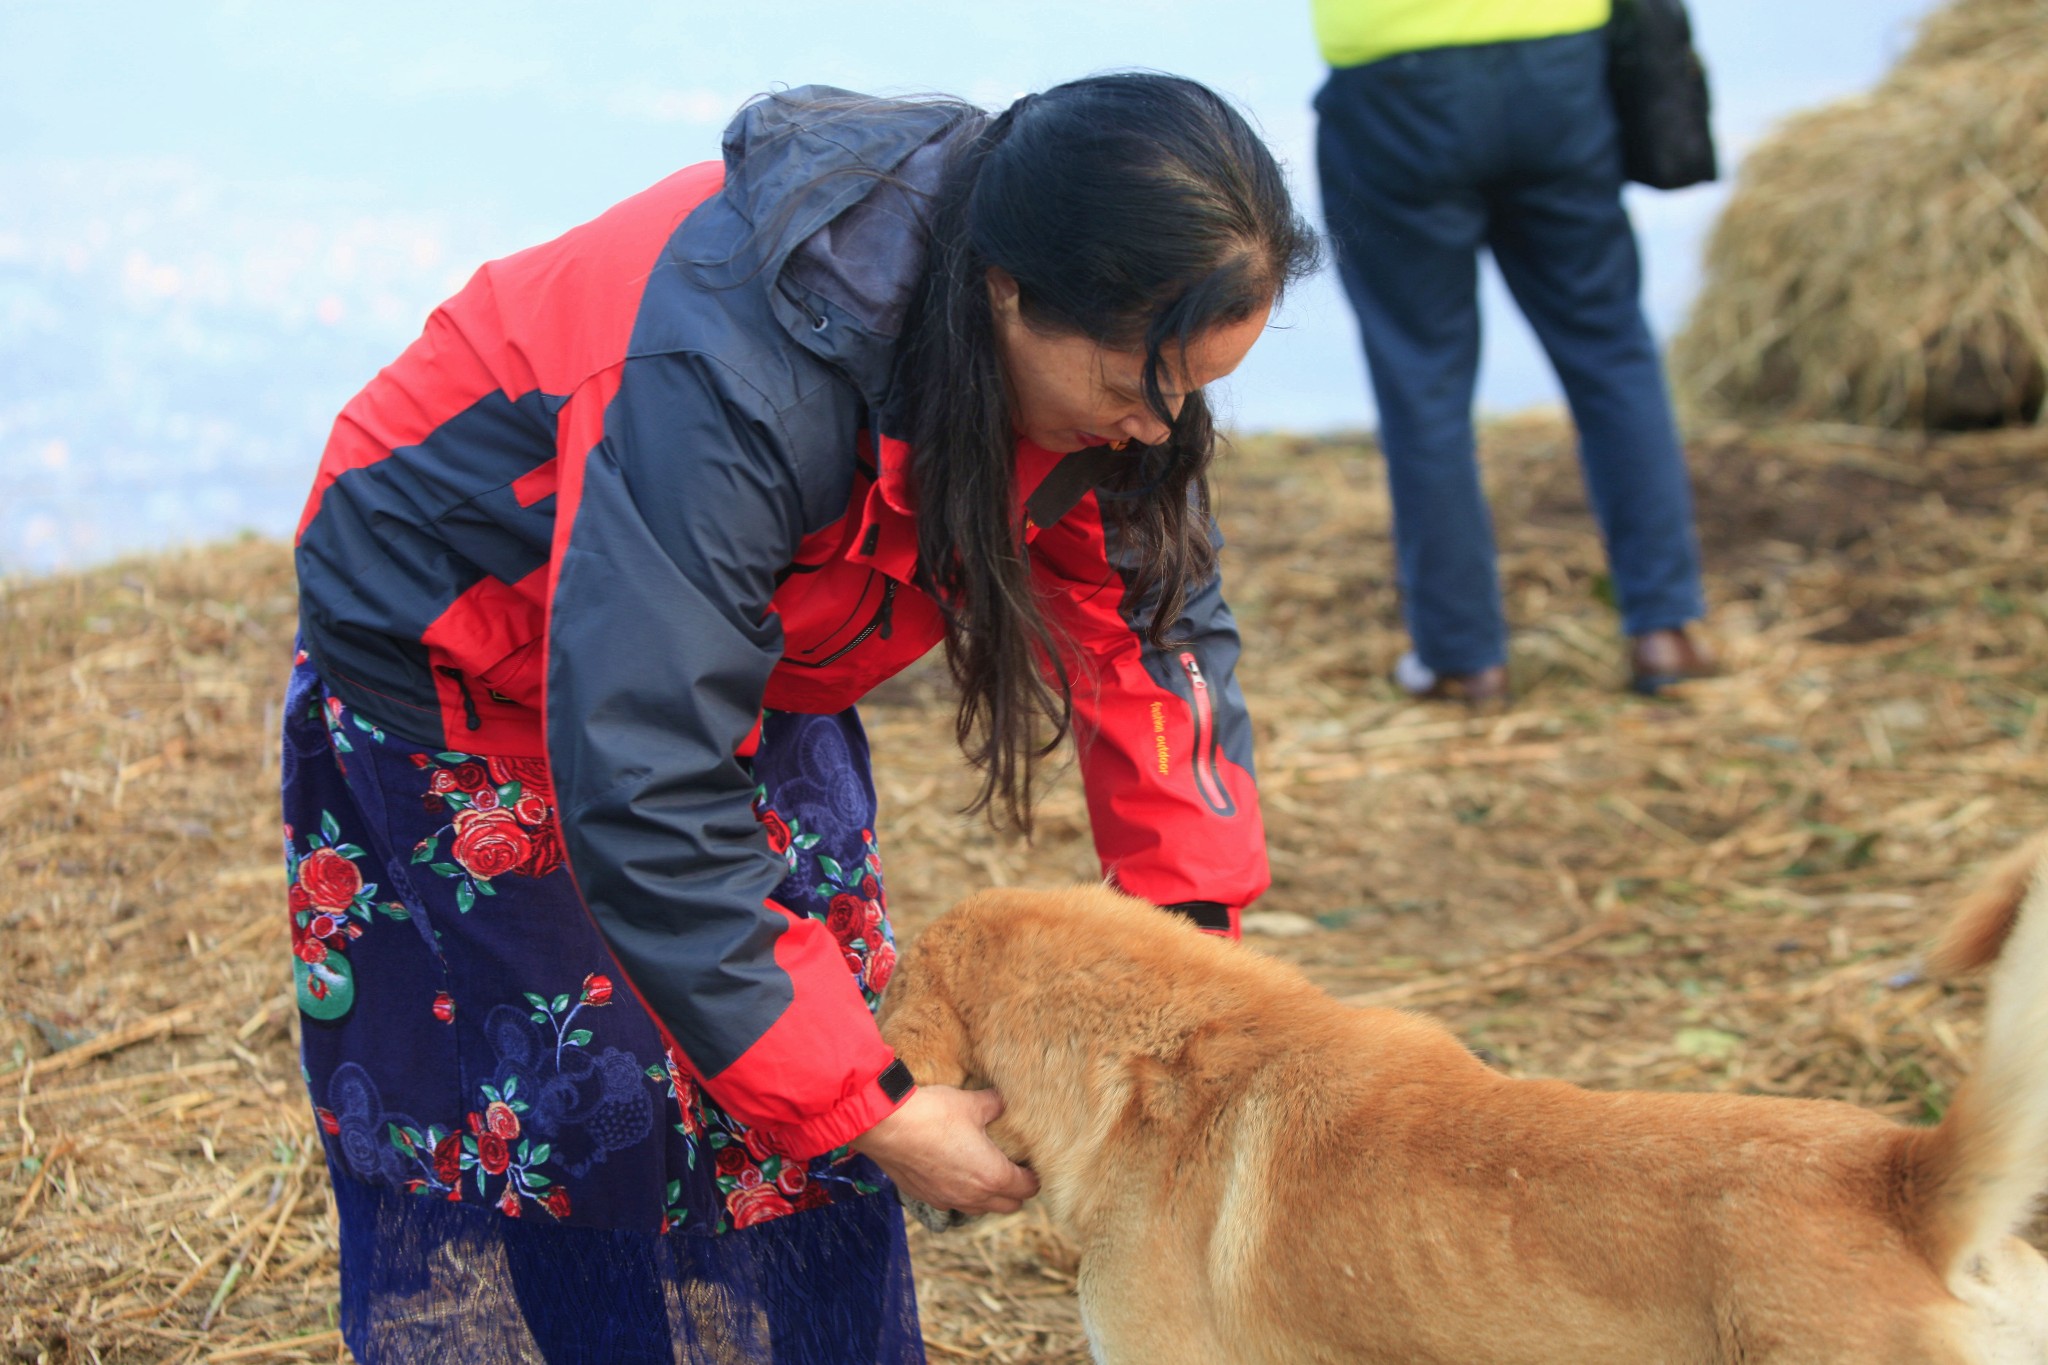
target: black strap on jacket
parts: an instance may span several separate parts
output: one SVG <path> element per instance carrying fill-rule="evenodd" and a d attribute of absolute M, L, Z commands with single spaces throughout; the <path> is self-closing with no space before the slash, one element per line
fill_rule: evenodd
<path fill-rule="evenodd" d="M 1070 453 L 1044 478 L 1025 504 L 1025 515 L 1030 525 L 1042 528 L 1054 525 L 1113 473 L 1129 465 L 1131 457 L 1105 446 L 1093 446 Z"/>

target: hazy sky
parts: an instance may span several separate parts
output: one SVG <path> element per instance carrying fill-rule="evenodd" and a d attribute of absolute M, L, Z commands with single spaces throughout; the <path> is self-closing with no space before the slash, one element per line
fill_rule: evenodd
<path fill-rule="evenodd" d="M 715 157 L 718 131 L 743 98 L 772 86 L 824 82 L 877 93 L 943 89 L 988 104 L 1089 71 L 1141 65 L 1196 76 L 1238 99 L 1268 135 L 1315 217 L 1309 100 L 1321 77 L 1304 0 L 957 3 L 502 3 L 0 0 L 0 542 L 0 569 L 75 561 L 130 544 L 289 525 L 329 417 L 477 262 L 570 227 L 687 162 Z M 1725 164 L 1783 113 L 1869 85 L 1902 48 L 1927 0 L 1693 0 L 1694 19 L 1713 80 Z M 1226 409 L 1247 429 L 1357 427 L 1372 420 L 1348 313 L 1328 276 L 1307 285 L 1231 384 Z M 1696 253 L 1725 187 L 1630 195 L 1645 248 L 1652 324 L 1671 332 L 1696 284 Z M 1491 287 L 1482 405 L 1504 410 L 1554 398 L 1547 370 L 1495 284 Z"/>

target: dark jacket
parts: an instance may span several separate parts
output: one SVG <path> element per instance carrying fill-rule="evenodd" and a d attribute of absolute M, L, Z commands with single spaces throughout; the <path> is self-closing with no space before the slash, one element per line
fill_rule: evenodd
<path fill-rule="evenodd" d="M 823 1152 L 865 1130 L 895 1105 L 875 1083 L 891 1060 L 825 927 L 767 899 L 787 870 L 753 815 L 746 756 L 762 707 L 829 713 L 846 707 L 943 638 L 941 613 L 912 582 L 917 538 L 908 448 L 890 434 L 896 342 L 924 254 L 929 190 L 969 116 L 948 105 L 867 100 L 813 87 L 748 107 L 726 133 L 723 162 L 690 167 L 551 242 L 486 265 L 337 419 L 297 544 L 303 644 L 330 690 L 409 740 L 468 753 L 546 758 L 574 878 L 625 972 L 718 1102 L 792 1156 Z M 1085 461 L 1019 445 L 1018 480 L 1035 578 L 1085 657 L 1072 660 L 1080 758 L 1104 872 L 1155 903 L 1204 902 L 1230 921 L 1268 882 L 1246 720 L 1233 675 L 1239 641 L 1215 583 L 1192 595 L 1171 653 L 1140 647 L 1146 607 L 1125 592 L 1127 559 L 1099 513 Z"/>

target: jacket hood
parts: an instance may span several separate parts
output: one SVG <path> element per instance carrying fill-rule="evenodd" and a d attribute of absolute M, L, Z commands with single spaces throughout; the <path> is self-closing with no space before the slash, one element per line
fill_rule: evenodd
<path fill-rule="evenodd" d="M 770 281 L 769 300 L 777 320 L 801 346 L 848 374 L 872 407 L 883 407 L 907 308 L 926 261 L 930 218 L 953 139 L 982 128 L 987 115 L 954 101 L 881 99 L 825 86 L 807 86 L 758 100 L 740 111 L 722 137 L 726 181 L 720 196 L 737 229 L 713 234 L 717 241 L 692 243 L 688 261 L 708 285 L 733 288 L 755 278 Z"/>

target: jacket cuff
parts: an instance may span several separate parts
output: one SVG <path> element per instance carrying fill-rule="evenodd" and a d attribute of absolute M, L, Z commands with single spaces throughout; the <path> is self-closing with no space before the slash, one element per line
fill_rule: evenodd
<path fill-rule="evenodd" d="M 906 1065 L 893 1058 L 889 1065 L 826 1112 L 800 1123 L 757 1130 L 768 1146 L 787 1157 L 801 1161 L 827 1153 L 856 1139 L 903 1105 L 916 1089 Z"/>
<path fill-rule="evenodd" d="M 1183 901 L 1176 903 L 1161 905 L 1159 909 L 1186 917 L 1204 931 L 1233 939 L 1241 937 L 1240 921 L 1241 907 L 1210 901 Z"/>

